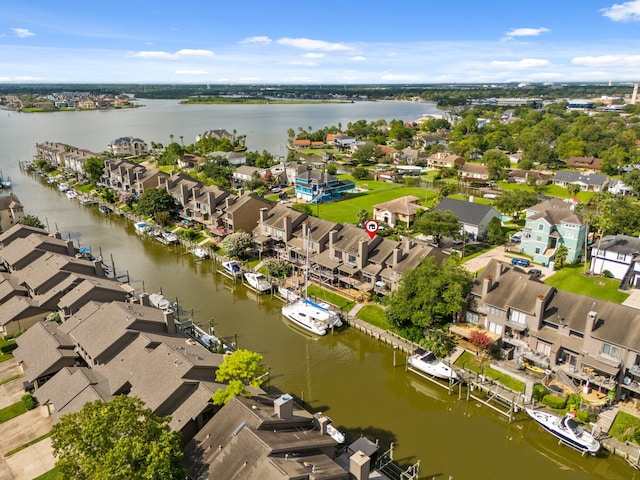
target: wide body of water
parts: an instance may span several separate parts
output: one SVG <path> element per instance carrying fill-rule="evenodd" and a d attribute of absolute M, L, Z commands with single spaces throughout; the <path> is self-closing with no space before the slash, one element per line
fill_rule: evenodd
<path fill-rule="evenodd" d="M 208 327 L 211 318 L 219 335 L 237 338 L 238 345 L 261 353 L 272 374 L 271 386 L 300 398 L 314 411 L 324 411 L 352 440 L 361 434 L 380 440 L 385 449 L 393 440 L 397 459 L 402 463 L 421 461 L 421 478 L 459 479 L 592 479 L 607 480 L 640 479 L 640 474 L 617 457 L 585 458 L 558 443 L 531 420 L 520 416 L 513 424 L 485 407 L 468 402 L 404 371 L 403 358 L 398 354 L 395 368 L 393 349 L 357 332 L 348 330 L 320 338 L 308 337 L 289 326 L 280 314 L 281 302 L 267 297 L 260 298 L 216 273 L 210 261 L 198 262 L 178 248 L 168 247 L 136 235 L 131 225 L 122 218 L 102 215 L 96 209 L 83 207 L 33 177 L 21 174 L 17 162 L 32 159 L 36 143 L 49 140 L 100 151 L 117 136 L 137 136 L 148 142 L 168 143 L 170 133 L 177 142 L 182 134 L 185 144 L 193 142 L 196 134 L 208 129 L 221 128 L 247 135 L 249 149 L 279 154 L 289 128 L 316 128 L 359 120 L 395 119 L 412 120 L 425 113 L 436 112 L 432 105 L 405 103 L 364 103 L 341 105 L 296 105 L 184 106 L 175 101 L 144 101 L 148 107 L 124 111 L 23 114 L 0 111 L 0 170 L 14 181 L 14 190 L 28 211 L 82 245 L 101 252 L 109 264 L 113 258 L 117 269 L 128 272 L 135 289 L 163 293 L 192 311 L 196 322 Z"/>

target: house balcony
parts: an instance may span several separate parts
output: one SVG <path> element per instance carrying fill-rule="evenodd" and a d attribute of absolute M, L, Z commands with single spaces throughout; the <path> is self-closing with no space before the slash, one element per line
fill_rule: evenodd
<path fill-rule="evenodd" d="M 579 381 L 580 384 L 586 384 L 588 380 L 590 385 L 604 388 L 608 390 L 615 389 L 618 384 L 616 380 L 616 376 L 611 373 L 607 375 L 607 373 L 599 371 L 587 366 L 583 366 L 582 368 L 575 367 L 571 365 L 560 364 L 555 366 L 556 371 L 560 370 L 563 371 L 571 377 Z"/>

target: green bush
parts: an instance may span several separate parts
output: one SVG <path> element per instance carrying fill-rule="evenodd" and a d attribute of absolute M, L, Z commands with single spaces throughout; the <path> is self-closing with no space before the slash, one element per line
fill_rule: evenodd
<path fill-rule="evenodd" d="M 567 402 L 567 398 L 555 396 L 556 395 L 546 394 L 542 399 L 542 403 L 553 409 L 557 410 L 561 410 L 565 409 Z"/>
<path fill-rule="evenodd" d="M 9 353 L 16 349 L 18 346 L 16 342 L 11 342 L 0 346 L 0 352 L 3 353 Z"/>
<path fill-rule="evenodd" d="M 35 399 L 30 394 L 26 394 L 21 397 L 21 400 L 26 410 L 30 410 L 34 409 L 37 405 L 37 403 Z"/>
<path fill-rule="evenodd" d="M 568 396 L 567 401 L 566 408 L 567 406 L 568 411 L 577 411 L 579 408 L 582 402 L 582 397 L 578 394 L 573 393 Z"/>
<path fill-rule="evenodd" d="M 532 396 L 534 400 L 539 402 L 542 401 L 545 396 L 548 395 L 549 391 L 548 390 L 544 385 L 539 383 L 535 383 L 533 386 Z"/>
<path fill-rule="evenodd" d="M 589 423 L 593 423 L 597 420 L 597 416 L 593 413 L 585 410 L 577 410 L 576 419 L 578 421 L 581 423 L 585 424 Z"/>

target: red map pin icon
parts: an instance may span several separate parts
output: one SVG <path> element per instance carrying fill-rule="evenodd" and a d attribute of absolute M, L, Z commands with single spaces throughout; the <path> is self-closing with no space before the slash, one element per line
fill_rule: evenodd
<path fill-rule="evenodd" d="M 371 239 L 375 236 L 379 228 L 379 225 L 377 221 L 373 220 L 367 220 L 364 225 L 364 227 Z"/>

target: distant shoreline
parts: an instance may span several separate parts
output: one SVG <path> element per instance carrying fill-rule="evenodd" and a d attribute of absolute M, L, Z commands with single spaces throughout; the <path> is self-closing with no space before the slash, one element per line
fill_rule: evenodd
<path fill-rule="evenodd" d="M 352 101 L 326 100 L 284 100 L 276 99 L 254 98 L 247 98 L 241 97 L 237 98 L 219 97 L 211 97 L 213 98 L 200 99 L 202 98 L 181 100 L 180 104 L 196 105 L 201 104 L 222 104 L 226 105 L 241 104 L 303 104 L 340 104 L 355 103 Z"/>

